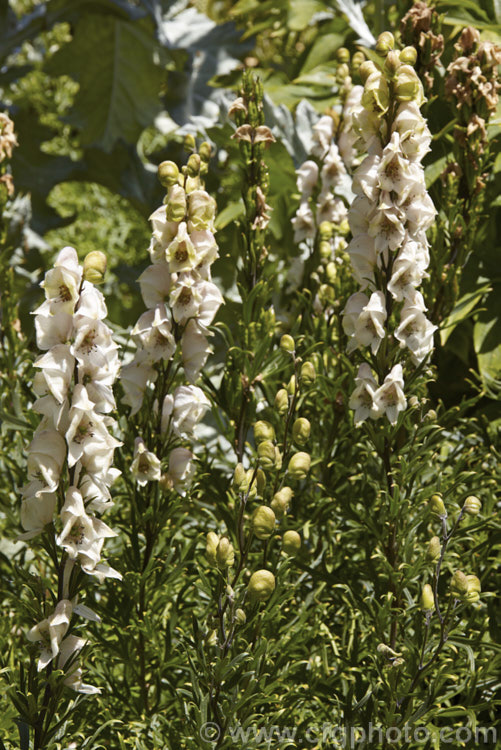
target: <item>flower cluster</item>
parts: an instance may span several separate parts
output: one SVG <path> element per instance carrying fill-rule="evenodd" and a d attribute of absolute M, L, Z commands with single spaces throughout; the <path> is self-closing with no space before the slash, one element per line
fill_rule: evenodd
<path fill-rule="evenodd" d="M 348 213 L 352 237 L 348 249 L 354 275 L 361 288 L 347 300 L 342 327 L 349 338 L 348 351 L 369 348 L 376 377 L 367 361 L 360 367 L 349 406 L 355 410 L 355 422 L 359 423 L 370 416 L 375 420 L 385 414 L 392 424 L 396 423 L 399 412 L 406 408 L 402 364 L 396 362 L 399 348 L 407 350 L 414 365 L 422 363 L 432 350 L 435 327 L 426 317 L 426 306 L 419 288 L 429 263 L 429 252 L 426 231 L 432 225 L 436 212 L 425 186 L 424 171 L 420 162 L 429 149 L 430 133 L 420 110 L 424 97 L 421 83 L 411 65 L 413 48 L 406 48 L 399 54 L 389 49 L 383 70 L 371 62 L 364 63 L 359 70 L 365 82 L 361 105 L 354 117 L 355 126 L 364 142 L 368 154 L 354 174 L 353 187 L 356 197 Z"/>
<path fill-rule="evenodd" d="M 209 354 L 208 330 L 223 300 L 218 288 L 211 280 L 210 266 L 219 255 L 214 235 L 215 202 L 203 188 L 200 175 L 209 158 L 208 144 L 202 144 L 199 154 L 193 153 L 181 172 L 173 162 L 163 162 L 159 168 L 159 178 L 167 190 L 165 202 L 150 217 L 153 229 L 149 252 L 152 263 L 139 278 L 141 292 L 147 311 L 141 315 L 131 333 L 136 349 L 132 360 L 122 368 L 121 379 L 125 394 L 125 403 L 132 407 L 131 414 L 136 414 L 142 406 L 147 392 L 161 401 L 160 432 L 180 437 L 191 437 L 195 425 L 203 416 L 209 404 L 201 389 L 194 385 Z M 145 447 L 142 437 L 137 437 L 132 468 L 138 481 L 142 483 L 162 478 L 159 458 Z M 170 452 L 168 473 L 163 477 L 168 485 L 181 491 L 192 475 L 191 452 L 185 448 L 177 447 Z M 152 388 L 160 373 L 164 387 L 169 380 L 176 357 L 180 359 L 189 385 L 181 385 L 170 395 L 163 386 L 158 393 Z"/>
<path fill-rule="evenodd" d="M 35 362 L 36 372 L 33 385 L 37 398 L 32 409 L 43 416 L 28 449 L 28 483 L 22 492 L 21 522 L 25 532 L 20 538 L 29 539 L 49 528 L 56 530 L 55 543 L 61 551 L 57 604 L 53 613 L 30 630 L 28 639 L 41 642 L 42 648 L 38 666 L 42 670 L 53 658 L 60 669 L 72 655 L 71 664 L 65 682 L 78 691 L 92 693 L 98 690 L 81 682 L 81 670 L 73 655 L 81 649 L 85 641 L 72 635 L 65 636 L 73 613 L 97 619 L 89 609 L 77 603 L 76 588 L 72 574 L 75 567 L 101 581 L 107 577 L 120 578 L 120 574 L 100 559 L 105 539 L 116 535 L 98 516 L 112 505 L 109 487 L 120 473 L 112 467 L 114 450 L 120 443 L 108 431 L 116 422 L 108 415 L 115 407 L 112 387 L 119 370 L 117 346 L 113 341 L 110 328 L 104 322 L 107 312 L 103 296 L 87 278 L 101 275 L 105 259 L 102 253 L 90 253 L 82 268 L 74 248 L 66 247 L 59 254 L 53 268 L 47 272 L 42 283 L 46 299 L 35 312 L 36 344 L 44 352 Z"/>

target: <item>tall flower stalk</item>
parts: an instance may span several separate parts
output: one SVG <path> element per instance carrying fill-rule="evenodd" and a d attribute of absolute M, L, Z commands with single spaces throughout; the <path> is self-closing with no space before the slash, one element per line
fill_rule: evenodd
<path fill-rule="evenodd" d="M 38 397 L 32 409 L 42 416 L 28 449 L 28 483 L 22 491 L 21 522 L 24 529 L 21 539 L 30 540 L 40 535 L 53 565 L 52 573 L 47 575 L 47 593 L 40 607 L 41 619 L 27 633 L 28 640 L 38 644 L 38 672 L 46 671 L 46 686 L 36 715 L 30 717 L 34 728 L 34 748 L 44 747 L 58 706 L 60 691 L 49 678 L 53 670 L 63 670 L 62 684 L 82 693 L 91 694 L 100 692 L 99 688 L 83 682 L 79 653 L 87 641 L 73 632 L 77 623 L 76 616 L 98 621 L 99 617 L 78 600 L 87 575 L 101 582 L 108 578 L 122 578 L 101 556 L 105 540 L 116 535 L 99 517 L 112 506 L 110 487 L 120 472 L 112 466 L 114 451 L 121 443 L 110 434 L 116 423 L 109 413 L 115 408 L 112 386 L 119 369 L 117 346 L 113 341 L 110 328 L 103 322 L 107 312 L 104 298 L 91 281 L 101 280 L 107 261 L 102 253 L 94 252 L 87 255 L 82 268 L 74 248 L 66 247 L 59 254 L 52 269 L 48 271 L 42 284 L 46 299 L 35 312 L 36 344 L 44 353 L 34 362 L 37 370 L 32 387 Z"/>

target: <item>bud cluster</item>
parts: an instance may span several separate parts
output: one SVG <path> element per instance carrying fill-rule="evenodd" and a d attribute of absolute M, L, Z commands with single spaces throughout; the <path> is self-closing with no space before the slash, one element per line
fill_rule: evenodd
<path fill-rule="evenodd" d="M 365 362 L 360 366 L 349 405 L 355 412 L 355 423 L 359 424 L 369 417 L 375 420 L 386 414 L 391 424 L 396 424 L 399 412 L 406 408 L 402 363 L 397 361 L 398 347 L 407 351 L 413 364 L 418 366 L 432 352 L 435 327 L 426 317 L 426 306 L 419 288 L 430 261 L 426 231 L 433 223 L 436 211 L 426 189 L 422 159 L 429 149 L 430 133 L 419 109 L 424 99 L 422 86 L 412 66 L 407 61 L 412 57 L 406 49 L 396 53 L 392 35 L 387 31 L 377 43 L 385 58 L 379 66 L 367 60 L 359 70 L 364 83 L 361 105 L 353 117 L 355 126 L 369 153 L 354 174 L 353 187 L 356 197 L 349 210 L 348 217 L 353 237 L 347 248 L 355 278 L 361 289 L 350 297 L 344 310 L 343 327 L 348 339 L 348 351 L 370 349 L 376 372 Z"/>
<path fill-rule="evenodd" d="M 97 620 L 91 611 L 77 603 L 75 585 L 72 573 L 74 568 L 102 580 L 108 577 L 121 578 L 120 574 L 100 559 L 105 539 L 117 535 L 97 516 L 112 506 L 109 488 L 120 472 L 112 467 L 114 450 L 120 444 L 108 431 L 116 422 L 108 415 L 115 407 L 112 387 L 119 370 L 117 346 L 113 341 L 110 328 L 104 323 L 107 311 L 103 296 L 89 280 L 95 270 L 95 262 L 104 271 L 102 254 L 79 265 L 76 250 L 67 246 L 59 254 L 53 268 L 47 272 L 42 284 L 47 298 L 35 312 L 35 325 L 38 348 L 46 352 L 34 362 L 39 371 L 34 378 L 33 389 L 38 397 L 32 409 L 43 416 L 28 449 L 28 484 L 23 490 L 21 522 L 25 532 L 20 538 L 29 539 L 49 529 L 56 529 L 55 543 L 61 550 L 59 590 L 60 598 L 53 613 L 29 631 L 28 638 L 41 643 L 40 670 L 55 658 L 57 668 L 64 668 L 67 659 L 84 645 L 85 641 L 73 635 L 66 636 L 73 612 Z M 82 684 L 79 663 L 73 661 L 65 684 L 81 692 L 99 692 L 96 688 Z"/>

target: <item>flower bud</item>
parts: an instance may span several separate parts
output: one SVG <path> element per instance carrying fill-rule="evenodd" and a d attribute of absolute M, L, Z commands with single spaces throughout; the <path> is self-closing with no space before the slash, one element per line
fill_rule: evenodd
<path fill-rule="evenodd" d="M 296 380 L 295 375 L 292 375 L 287 386 L 287 391 L 290 395 L 294 395 L 296 388 Z"/>
<path fill-rule="evenodd" d="M 245 482 L 242 487 L 241 491 L 248 492 L 249 499 L 257 495 L 257 472 L 254 478 L 254 472 L 253 468 L 246 471 L 246 475 Z"/>
<path fill-rule="evenodd" d="M 319 245 L 319 249 L 320 255 L 322 259 L 330 259 L 332 256 L 332 246 L 328 240 L 321 240 Z"/>
<path fill-rule="evenodd" d="M 476 515 L 480 512 L 481 508 L 481 501 L 475 496 L 468 496 L 464 502 L 463 511 L 469 515 Z"/>
<path fill-rule="evenodd" d="M 295 349 L 295 343 L 293 337 L 285 333 L 281 338 L 280 343 L 280 348 L 284 351 L 289 353 L 293 353 Z"/>
<path fill-rule="evenodd" d="M 370 76 L 374 74 L 379 72 L 378 69 L 372 61 L 369 60 L 365 60 L 361 63 L 358 71 L 363 83 L 365 83 Z"/>
<path fill-rule="evenodd" d="M 422 85 L 416 72 L 410 65 L 402 65 L 397 72 L 397 77 L 395 91 L 397 101 L 402 102 L 415 101 L 420 107 L 424 100 L 424 94 Z"/>
<path fill-rule="evenodd" d="M 268 539 L 273 533 L 275 529 L 275 523 L 276 519 L 274 511 L 270 507 L 262 505 L 255 510 L 252 517 L 252 528 L 254 533 L 259 539 L 264 540 Z"/>
<path fill-rule="evenodd" d="M 200 172 L 201 159 L 198 153 L 194 153 L 190 155 L 187 164 L 187 172 L 190 177 L 194 177 L 198 176 Z"/>
<path fill-rule="evenodd" d="M 389 93 L 388 84 L 385 77 L 380 71 L 376 71 L 368 77 L 365 82 L 364 89 L 362 96 L 362 105 L 371 113 L 378 115 L 382 115 L 388 110 L 389 104 Z"/>
<path fill-rule="evenodd" d="M 208 560 L 211 565 L 216 565 L 217 563 L 216 552 L 217 554 L 217 548 L 220 540 L 218 535 L 214 532 L 210 531 L 207 535 L 206 554 Z"/>
<path fill-rule="evenodd" d="M 307 441 L 310 435 L 311 427 L 310 421 L 303 417 L 296 419 L 293 425 L 292 432 L 294 442 L 299 445 L 304 445 Z"/>
<path fill-rule="evenodd" d="M 273 496 L 273 498 L 270 504 L 277 518 L 282 518 L 287 511 L 291 500 L 293 496 L 293 490 L 289 487 L 285 486 Z"/>
<path fill-rule="evenodd" d="M 301 369 L 301 381 L 303 385 L 308 386 L 312 385 L 316 378 L 316 373 L 315 368 L 312 362 L 307 361 L 302 364 Z"/>
<path fill-rule="evenodd" d="M 203 162 L 209 162 L 211 155 L 211 145 L 207 141 L 203 141 L 205 142 L 202 142 L 199 148 L 199 152 L 200 158 Z"/>
<path fill-rule="evenodd" d="M 158 177 L 160 182 L 163 186 L 168 188 L 177 183 L 179 176 L 179 171 L 178 167 L 174 162 L 170 161 L 163 161 L 158 167 Z"/>
<path fill-rule="evenodd" d="M 430 584 L 424 584 L 421 595 L 421 608 L 426 611 L 433 611 L 435 608 L 433 591 Z"/>
<path fill-rule="evenodd" d="M 450 583 L 451 591 L 456 598 L 462 598 L 466 596 L 468 592 L 468 580 L 465 574 L 458 570 L 454 574 L 452 578 Z"/>
<path fill-rule="evenodd" d="M 417 59 L 417 52 L 415 48 L 411 46 L 407 46 L 399 52 L 400 60 L 403 64 L 411 65 L 412 67 L 416 63 Z"/>
<path fill-rule="evenodd" d="M 295 479 L 300 480 L 305 479 L 310 469 L 311 463 L 311 458 L 309 454 L 305 452 L 299 452 L 292 456 L 289 462 L 288 469 L 289 474 Z"/>
<path fill-rule="evenodd" d="M 262 495 L 266 486 L 266 475 L 262 469 L 258 468 L 256 472 L 256 480 L 257 494 Z"/>
<path fill-rule="evenodd" d="M 298 532 L 293 530 L 289 530 L 284 533 L 282 543 L 282 548 L 288 555 L 295 556 L 301 547 L 301 538 Z"/>
<path fill-rule="evenodd" d="M 481 585 L 479 580 L 477 576 L 470 574 L 466 576 L 468 586 L 468 590 L 466 595 L 466 599 L 468 603 L 475 603 L 480 600 Z"/>
<path fill-rule="evenodd" d="M 282 454 L 279 448 L 276 445 L 275 450 L 275 467 L 278 471 L 282 468 L 282 463 L 283 459 L 282 458 Z"/>
<path fill-rule="evenodd" d="M 244 625 L 247 619 L 244 610 L 240 608 L 236 608 L 238 609 L 235 612 L 235 621 L 237 625 Z"/>
<path fill-rule="evenodd" d="M 392 78 L 402 64 L 399 55 L 396 51 L 392 50 L 388 54 L 386 58 L 384 68 Z"/>
<path fill-rule="evenodd" d="M 85 257 L 83 265 L 83 275 L 85 280 L 97 285 L 103 281 L 107 266 L 107 259 L 105 254 L 100 251 L 90 251 Z"/>
<path fill-rule="evenodd" d="M 205 639 L 206 644 L 209 646 L 216 646 L 218 641 L 217 636 L 217 631 L 214 629 L 208 633 Z"/>
<path fill-rule="evenodd" d="M 333 228 L 334 228 L 332 223 L 328 221 L 322 221 L 319 227 L 319 235 L 321 241 L 326 241 L 332 238 L 333 232 Z"/>
<path fill-rule="evenodd" d="M 355 71 L 359 70 L 360 66 L 364 63 L 366 58 L 365 57 L 364 53 L 361 51 L 356 51 L 353 56 L 352 59 L 351 63 L 352 65 L 352 69 Z"/>
<path fill-rule="evenodd" d="M 222 537 L 219 542 L 216 553 L 216 559 L 218 567 L 222 569 L 232 566 L 234 562 L 234 550 L 233 546 L 227 537 Z"/>
<path fill-rule="evenodd" d="M 338 67 L 336 74 L 336 81 L 340 84 L 342 84 L 346 78 L 350 76 L 350 71 L 349 66 L 345 63 L 341 63 Z"/>
<path fill-rule="evenodd" d="M 429 502 L 429 507 L 430 511 L 441 518 L 447 518 L 447 512 L 441 496 L 438 494 L 434 494 L 431 498 Z"/>
<path fill-rule="evenodd" d="M 184 219 L 186 213 L 187 207 L 186 194 L 183 188 L 179 185 L 175 185 L 170 188 L 168 195 L 168 200 L 166 208 L 166 215 L 167 221 L 180 222 Z"/>
<path fill-rule="evenodd" d="M 430 562 L 435 562 L 439 558 L 441 551 L 441 547 L 440 540 L 438 536 L 434 536 L 430 541 L 427 548 L 426 553 L 426 559 Z"/>
<path fill-rule="evenodd" d="M 275 588 L 275 576 L 270 571 L 262 569 L 253 573 L 248 584 L 248 590 L 251 600 L 259 602 L 264 602 L 270 598 Z"/>
<path fill-rule="evenodd" d="M 340 47 L 336 52 L 336 60 L 340 63 L 349 63 L 350 59 L 350 53 L 348 49 L 344 47 Z"/>
<path fill-rule="evenodd" d="M 397 652 L 389 646 L 383 643 L 379 643 L 377 647 L 377 651 L 380 655 L 389 660 L 394 660 L 392 659 L 398 658 L 402 656 L 402 652 Z"/>
<path fill-rule="evenodd" d="M 261 466 L 268 469 L 274 468 L 276 463 L 276 456 L 275 447 L 271 441 L 265 440 L 258 445 L 257 452 Z"/>
<path fill-rule="evenodd" d="M 395 40 L 393 35 L 390 31 L 386 31 L 381 33 L 378 37 L 375 49 L 378 54 L 382 56 L 387 55 L 389 51 L 394 49 L 395 44 Z"/>
<path fill-rule="evenodd" d="M 275 441 L 275 431 L 273 427 L 269 422 L 263 420 L 259 420 L 254 425 L 254 437 L 256 444 L 258 444 L 266 440 L 269 441 Z"/>
<path fill-rule="evenodd" d="M 327 265 L 325 270 L 327 279 L 332 285 L 335 281 L 337 276 L 337 266 L 335 262 L 332 261 L 327 264 Z"/>
<path fill-rule="evenodd" d="M 233 479 L 233 485 L 237 490 L 241 490 L 246 481 L 246 472 L 242 463 L 238 463 L 235 468 Z"/>
<path fill-rule="evenodd" d="M 280 389 L 277 393 L 275 397 L 274 405 L 280 415 L 283 415 L 287 413 L 289 405 L 289 397 L 286 389 Z"/>
<path fill-rule="evenodd" d="M 196 147 L 196 142 L 195 137 L 191 134 L 186 134 L 184 140 L 184 150 L 189 153 L 195 151 Z"/>

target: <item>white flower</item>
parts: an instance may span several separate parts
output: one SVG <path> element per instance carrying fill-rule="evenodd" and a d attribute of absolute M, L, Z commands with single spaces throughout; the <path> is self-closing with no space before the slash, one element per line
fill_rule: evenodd
<path fill-rule="evenodd" d="M 164 303 L 168 296 L 171 288 L 172 278 L 166 263 L 155 263 L 154 265 L 148 266 L 138 279 L 142 297 L 147 308 L 152 309 L 157 305 Z"/>
<path fill-rule="evenodd" d="M 355 332 L 355 324 L 359 317 L 363 309 L 370 300 L 364 292 L 357 292 L 350 296 L 347 301 L 344 309 L 342 312 L 343 318 L 342 323 L 344 332 L 349 336 L 354 336 Z"/>
<path fill-rule="evenodd" d="M 385 378 L 384 383 L 375 391 L 373 399 L 373 409 L 370 416 L 377 418 L 385 414 L 392 425 L 396 424 L 399 412 L 405 410 L 407 403 L 403 390 L 404 386 L 402 365 L 396 364 Z"/>
<path fill-rule="evenodd" d="M 209 353 L 208 342 L 206 337 L 200 330 L 196 322 L 192 319 L 187 324 L 182 336 L 181 345 L 182 357 L 183 365 L 186 377 L 190 383 L 194 383 L 198 377 L 202 368 L 206 361 Z"/>
<path fill-rule="evenodd" d="M 188 229 L 190 233 L 196 230 L 205 230 L 214 231 L 214 221 L 216 209 L 216 202 L 205 190 L 197 189 L 188 194 Z"/>
<path fill-rule="evenodd" d="M 107 413 L 111 411 L 115 408 L 115 401 L 112 387 L 118 373 L 118 359 L 116 355 L 111 358 L 97 350 L 90 359 L 81 363 L 78 368 L 78 382 L 85 386 L 90 400 L 94 403 L 96 411 Z"/>
<path fill-rule="evenodd" d="M 131 466 L 131 472 L 140 486 L 146 485 L 148 481 L 158 481 L 161 476 L 161 463 L 157 456 L 152 452 L 148 451 L 142 438 L 138 437 L 135 439 L 134 456 Z"/>
<path fill-rule="evenodd" d="M 68 446 L 68 465 L 71 469 L 80 459 L 85 467 L 92 463 L 94 457 L 104 457 L 113 453 L 113 449 L 122 444 L 111 436 L 106 427 L 106 418 L 94 410 L 95 405 L 90 399 L 84 385 L 77 384 L 74 389 L 73 398 L 69 414 L 69 422 L 66 434 L 66 439 Z"/>
<path fill-rule="evenodd" d="M 412 295 L 415 287 L 419 286 L 423 278 L 429 259 L 426 248 L 424 248 L 424 253 L 422 246 L 411 240 L 407 240 L 400 250 L 392 266 L 392 275 L 387 287 L 394 299 L 401 301 L 406 296 Z"/>
<path fill-rule="evenodd" d="M 176 349 L 176 345 L 174 337 L 171 331 L 172 327 L 166 306 L 163 304 L 159 304 L 154 309 L 149 310 L 142 314 L 132 330 L 131 334 L 138 345 L 142 347 L 145 353 L 146 361 L 151 364 L 161 359 L 167 360 L 171 359 Z"/>
<path fill-rule="evenodd" d="M 348 211 L 348 219 L 351 231 L 354 236 L 367 233 L 371 221 L 374 216 L 377 207 L 375 203 L 371 201 L 364 195 L 358 195 L 354 200 Z"/>
<path fill-rule="evenodd" d="M 354 420 L 356 427 L 372 415 L 374 396 L 377 389 L 377 383 L 368 364 L 364 363 L 360 365 L 355 382 L 356 386 L 349 400 L 349 407 L 355 411 Z"/>
<path fill-rule="evenodd" d="M 181 447 L 173 449 L 169 455 L 168 472 L 168 477 L 171 481 L 174 487 L 180 494 L 184 494 L 184 491 L 191 481 L 195 471 L 194 465 L 192 462 L 194 458 L 193 454 L 188 449 Z"/>
<path fill-rule="evenodd" d="M 143 402 L 144 396 L 148 383 L 156 381 L 157 373 L 148 361 L 140 358 L 136 358 L 131 363 L 121 368 L 120 378 L 125 394 L 124 403 L 131 406 L 131 415 L 137 414 Z"/>
<path fill-rule="evenodd" d="M 398 205 L 405 213 L 408 231 L 415 236 L 420 232 L 424 232 L 432 226 L 437 212 L 431 199 L 425 188 L 424 179 L 421 183 L 414 183 L 413 187 L 408 193 L 406 199 Z"/>
<path fill-rule="evenodd" d="M 82 278 L 82 268 L 78 263 L 78 259 L 76 251 L 70 247 L 66 247 L 59 254 L 53 268 L 46 273 L 45 278 L 41 285 L 45 291 L 46 297 L 50 304 L 50 310 L 54 313 L 62 311 L 72 314 L 79 296 L 79 291 Z"/>
<path fill-rule="evenodd" d="M 376 253 L 374 239 L 367 234 L 361 234 L 354 237 L 347 246 L 347 249 L 353 269 L 355 279 L 360 285 L 363 290 L 370 284 L 374 284 L 374 270 L 376 263 Z"/>
<path fill-rule="evenodd" d="M 55 493 L 47 493 L 43 492 L 38 495 L 26 497 L 22 500 L 21 507 L 21 524 L 26 533 L 20 535 L 19 538 L 23 540 L 28 540 L 41 533 L 46 525 L 51 523 L 56 509 L 57 497 Z"/>
<path fill-rule="evenodd" d="M 113 356 L 118 347 L 114 342 L 111 335 L 111 329 L 99 319 L 95 319 L 77 316 L 75 319 L 75 329 L 74 341 L 71 347 L 71 352 L 77 359 L 79 363 L 83 363 L 92 359 L 96 352 L 99 356 L 106 355 Z"/>
<path fill-rule="evenodd" d="M 393 130 L 399 133 L 401 146 L 402 151 L 406 158 L 414 162 L 420 162 L 430 149 L 431 135 L 426 122 L 420 112 L 419 107 L 415 102 L 407 102 L 400 105 L 393 123 Z"/>
<path fill-rule="evenodd" d="M 331 193 L 323 190 L 318 199 L 316 220 L 319 225 L 324 221 L 327 221 L 335 224 L 339 224 L 347 217 L 347 210 L 343 200 L 335 196 Z"/>
<path fill-rule="evenodd" d="M 323 115 L 313 127 L 313 145 L 311 149 L 312 154 L 319 158 L 323 158 L 330 146 L 332 141 L 334 129 L 334 120 L 328 115 Z"/>
<path fill-rule="evenodd" d="M 312 193 L 318 181 L 319 169 L 317 164 L 311 160 L 306 160 L 296 171 L 296 184 L 303 198 L 308 198 Z"/>
<path fill-rule="evenodd" d="M 187 225 L 185 221 L 179 224 L 177 233 L 166 249 L 165 257 L 169 264 L 169 271 L 172 273 L 177 272 L 188 271 L 196 267 L 197 261 L 197 253 L 194 245 L 187 230 Z"/>
<path fill-rule="evenodd" d="M 53 314 L 37 314 L 35 318 L 36 339 L 38 348 L 42 350 L 48 350 L 57 345 L 62 345 L 67 343 L 71 337 L 73 329 L 73 318 L 71 314 L 63 311 Z"/>
<path fill-rule="evenodd" d="M 29 453 L 28 458 L 28 477 L 32 480 L 39 480 L 44 488 L 44 492 L 51 492 L 58 488 L 61 471 L 66 457 L 66 445 L 62 436 L 55 429 L 44 429 L 36 432 L 33 439 L 28 448 Z"/>
<path fill-rule="evenodd" d="M 314 238 L 316 231 L 315 219 L 308 201 L 302 201 L 296 213 L 291 222 L 294 230 L 294 242 L 298 243 L 306 239 Z"/>
<path fill-rule="evenodd" d="M 388 261 L 388 251 L 393 252 L 399 248 L 405 237 L 405 232 L 403 222 L 403 212 L 399 207 L 392 203 L 389 198 L 389 194 L 382 193 L 380 202 L 369 225 L 368 234 L 374 238 L 374 244 L 376 252 L 383 255 L 386 264 Z"/>
<path fill-rule="evenodd" d="M 100 554 L 104 539 L 118 536 L 115 532 L 99 519 L 87 514 L 80 491 L 75 487 L 69 487 L 65 497 L 65 501 L 60 514 L 63 528 L 60 534 L 56 539 L 56 543 L 64 549 L 71 559 L 78 559 L 83 570 L 91 573 L 93 569 L 100 561 Z"/>
<path fill-rule="evenodd" d="M 215 238 L 212 232 L 208 230 L 199 230 L 191 232 L 190 237 L 196 252 L 196 262 L 195 269 L 202 278 L 209 279 L 209 266 L 218 258 L 218 247 L 216 243 Z"/>
<path fill-rule="evenodd" d="M 413 295 L 405 300 L 401 311 L 401 322 L 395 332 L 395 338 L 400 342 L 400 346 L 409 348 L 411 352 L 413 363 L 418 364 L 433 350 L 433 337 L 437 327 L 430 322 L 426 317 L 424 313 L 425 309 L 424 301 L 421 294 L 414 290 Z"/>
<path fill-rule="evenodd" d="M 329 148 L 324 158 L 321 173 L 321 177 L 323 189 L 333 188 L 338 183 L 341 176 L 346 174 L 346 169 L 340 155 L 338 147 L 335 143 L 332 143 Z"/>
<path fill-rule="evenodd" d="M 99 320 L 106 318 L 107 310 L 103 294 L 89 281 L 84 281 L 82 286 L 76 311 L 79 316 Z"/>
<path fill-rule="evenodd" d="M 398 132 L 394 132 L 389 143 L 384 148 L 378 169 L 379 187 L 385 191 L 394 191 L 401 197 L 405 198 L 409 191 L 413 186 L 416 180 L 419 180 L 419 166 L 411 164 L 402 152 L 401 147 L 400 140 Z"/>
<path fill-rule="evenodd" d="M 86 509 L 100 513 L 112 507 L 114 503 L 112 502 L 109 488 L 121 474 L 120 470 L 114 468 L 110 468 L 99 474 L 84 473 L 78 480 L 78 488 L 82 496 Z"/>
<path fill-rule="evenodd" d="M 67 675 L 64 680 L 64 684 L 74 690 L 83 694 L 97 694 L 101 692 L 100 688 L 89 685 L 82 682 L 82 671 L 78 657 L 75 658 L 77 653 L 87 644 L 86 640 L 73 635 L 68 635 L 63 641 L 60 646 L 60 650 L 57 662 L 57 666 L 60 670 L 66 668 Z"/>
<path fill-rule="evenodd" d="M 169 428 L 178 436 L 191 436 L 196 425 L 203 417 L 210 405 L 210 403 L 201 389 L 195 386 L 192 385 L 188 386 L 180 386 L 175 390 L 173 395 L 167 395 L 164 400 L 162 410 L 161 430 L 164 432 Z"/>
<path fill-rule="evenodd" d="M 384 294 L 380 291 L 374 291 L 368 302 L 364 307 L 355 323 L 355 330 L 354 335 L 357 343 L 362 346 L 371 346 L 371 350 L 373 354 L 377 353 L 381 342 L 385 335 L 384 323 L 387 317 Z"/>
<path fill-rule="evenodd" d="M 35 361 L 34 366 L 41 369 L 48 388 L 58 403 L 62 403 L 65 398 L 66 398 L 73 375 L 75 366 L 75 360 L 70 351 L 69 347 L 62 344 L 55 345 L 45 354 L 40 357 Z"/>
<path fill-rule="evenodd" d="M 60 652 L 60 645 L 69 626 L 72 613 L 72 603 L 68 600 L 64 599 L 59 601 L 53 613 L 47 618 L 31 628 L 27 635 L 28 640 L 35 642 L 42 642 L 40 657 L 38 663 L 38 671 L 40 671 L 48 665 Z"/>
<path fill-rule="evenodd" d="M 354 173 L 352 187 L 354 193 L 363 194 L 372 202 L 377 200 L 379 193 L 379 172 L 380 156 L 376 155 L 366 157 Z"/>

